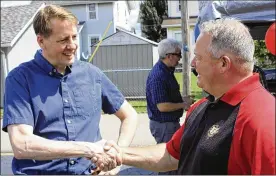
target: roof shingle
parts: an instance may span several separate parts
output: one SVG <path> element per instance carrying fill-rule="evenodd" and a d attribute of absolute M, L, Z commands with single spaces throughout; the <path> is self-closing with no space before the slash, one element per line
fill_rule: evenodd
<path fill-rule="evenodd" d="M 15 6 L 5 7 L 1 8 L 1 46 L 4 45 L 10 44 L 15 37 L 31 19 L 35 14 L 38 10 L 42 3 L 34 3 L 34 4 Z"/>

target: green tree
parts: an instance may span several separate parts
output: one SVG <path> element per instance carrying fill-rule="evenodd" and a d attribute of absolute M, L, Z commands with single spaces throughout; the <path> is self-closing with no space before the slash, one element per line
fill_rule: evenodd
<path fill-rule="evenodd" d="M 167 17 L 167 0 L 144 0 L 140 5 L 140 13 L 141 27 L 142 35 L 148 39 L 158 42 L 163 39 L 166 38 L 167 34 L 166 33 L 166 29 L 162 29 L 161 24 L 162 26 L 163 19 Z"/>
<path fill-rule="evenodd" d="M 268 51 L 266 47 L 265 42 L 264 40 L 256 40 L 254 41 L 255 45 L 255 51 L 254 56 L 256 60 L 256 65 L 260 66 L 262 68 L 275 68 L 276 61 L 276 57 Z"/>

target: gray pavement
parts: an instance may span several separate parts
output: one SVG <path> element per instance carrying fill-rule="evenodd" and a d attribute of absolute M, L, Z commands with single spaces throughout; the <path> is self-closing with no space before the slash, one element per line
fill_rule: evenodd
<path fill-rule="evenodd" d="M 138 124 L 136 132 L 133 140 L 131 144 L 131 146 L 140 146 L 155 145 L 156 143 L 150 132 L 149 127 L 149 120 L 147 116 L 147 114 L 139 114 L 138 117 Z M 120 121 L 116 116 L 112 115 L 102 115 L 101 121 L 100 122 L 100 126 L 102 137 L 107 140 L 112 140 L 117 141 L 119 133 Z M 1 130 L 1 168 L 0 171 L 1 175 L 3 175 L 12 174 L 11 167 L 12 155 L 12 151 L 11 147 L 7 133 L 6 133 Z M 119 173 L 119 175 L 156 175 L 156 173 L 151 171 L 144 170 L 142 169 L 124 165 L 121 169 Z M 184 118 L 181 118 L 181 125 L 183 122 Z M 2 119 L 1 121 L 1 128 L 2 130 Z"/>

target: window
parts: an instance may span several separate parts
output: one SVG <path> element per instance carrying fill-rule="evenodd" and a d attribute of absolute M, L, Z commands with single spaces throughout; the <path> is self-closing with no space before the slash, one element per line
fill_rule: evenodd
<path fill-rule="evenodd" d="M 99 37 L 97 36 L 90 36 L 89 41 L 90 39 L 90 46 L 92 46 L 99 41 Z"/>
<path fill-rule="evenodd" d="M 182 36 L 181 32 L 176 32 L 174 33 L 174 37 L 177 41 L 181 42 L 182 40 Z"/>
<path fill-rule="evenodd" d="M 91 47 L 93 46 L 98 42 L 99 42 L 100 39 L 100 35 L 94 34 L 90 35 L 88 35 L 88 51 L 91 51 Z"/>
<path fill-rule="evenodd" d="M 91 20 L 96 19 L 97 19 L 97 7 L 96 3 L 91 3 L 93 4 L 89 4 L 88 7 L 88 19 L 91 19 L 89 20 L 93 19 Z"/>

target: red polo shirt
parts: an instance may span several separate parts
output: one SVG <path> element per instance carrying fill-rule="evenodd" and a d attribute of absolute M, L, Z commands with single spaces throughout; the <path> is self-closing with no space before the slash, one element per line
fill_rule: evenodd
<path fill-rule="evenodd" d="M 230 148 L 230 154 L 229 154 L 227 170 L 228 174 L 275 174 L 275 98 L 267 91 L 263 88 L 259 81 L 259 74 L 255 74 L 236 85 L 221 97 L 220 100 L 230 105 L 234 106 L 240 103 L 233 131 L 233 136 Z M 181 138 L 183 135 L 185 128 L 184 123 L 180 129 L 176 132 L 170 141 L 166 144 L 169 154 L 180 161 L 180 154 Z M 191 113 L 202 103 L 208 101 L 205 97 L 193 105 L 187 113 L 186 122 Z"/>

